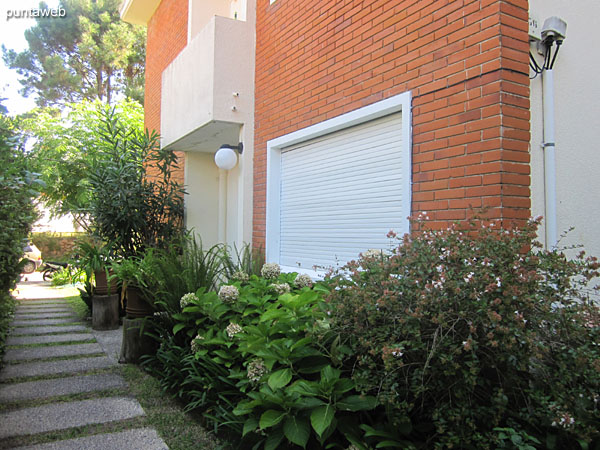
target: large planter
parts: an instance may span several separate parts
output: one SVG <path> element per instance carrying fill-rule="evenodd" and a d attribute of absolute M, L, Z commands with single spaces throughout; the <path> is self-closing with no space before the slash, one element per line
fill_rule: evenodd
<path fill-rule="evenodd" d="M 151 355 L 156 353 L 159 344 L 153 339 L 143 334 L 144 319 L 140 318 L 123 318 L 123 333 L 121 351 L 119 363 L 125 363 L 138 364 L 142 355 Z"/>
<path fill-rule="evenodd" d="M 113 330 L 119 328 L 119 299 L 117 294 L 111 295 L 93 295 L 92 300 L 92 328 L 95 330 Z"/>
<path fill-rule="evenodd" d="M 109 282 L 107 277 L 107 271 L 103 269 L 103 270 L 96 271 L 94 272 L 96 284 L 94 291 L 95 294 L 100 295 L 114 295 L 117 291 L 117 283 L 114 279 Z M 112 277 L 113 272 L 109 270 L 108 275 Z"/>
<path fill-rule="evenodd" d="M 141 318 L 152 315 L 154 311 L 151 305 L 144 297 L 142 291 L 138 287 L 134 286 L 127 286 L 126 296 L 127 300 L 126 305 L 126 313 L 128 318 Z"/>

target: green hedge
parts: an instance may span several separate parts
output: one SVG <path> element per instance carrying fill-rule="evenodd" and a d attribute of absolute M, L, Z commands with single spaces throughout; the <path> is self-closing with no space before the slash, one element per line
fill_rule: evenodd
<path fill-rule="evenodd" d="M 15 285 L 19 275 L 21 267 L 19 263 L 23 254 L 23 248 L 36 216 L 33 204 L 33 199 L 37 193 L 34 187 L 36 183 L 36 176 L 28 170 L 28 161 L 24 153 L 18 146 L 17 132 L 11 119 L 0 113 L 0 351 L 3 346 L 9 314 L 12 310 L 11 300 L 9 292 Z"/>

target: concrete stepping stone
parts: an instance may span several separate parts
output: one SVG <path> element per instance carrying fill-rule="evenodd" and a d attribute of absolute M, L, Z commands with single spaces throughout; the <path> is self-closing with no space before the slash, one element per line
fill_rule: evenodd
<path fill-rule="evenodd" d="M 58 305 L 57 306 L 51 305 L 42 305 L 38 306 L 19 306 L 15 309 L 17 313 L 22 312 L 32 313 L 40 311 L 55 312 L 69 312 L 74 311 L 72 307 L 65 305 L 66 306 Z"/>
<path fill-rule="evenodd" d="M 127 385 L 123 378 L 119 375 L 115 374 L 97 374 L 95 375 L 86 375 L 46 380 L 0 385 L 0 403 L 5 402 L 14 402 L 27 400 L 40 399 L 87 392 L 99 391 L 109 389 L 126 387 Z"/>
<path fill-rule="evenodd" d="M 66 324 L 75 322 L 79 322 L 82 320 L 75 316 L 70 317 L 66 317 L 58 319 L 51 319 L 29 320 L 13 320 L 12 325 L 16 327 L 20 327 L 27 326 L 27 327 L 34 326 L 55 325 Z"/>
<path fill-rule="evenodd" d="M 18 313 L 20 312 L 15 313 L 14 318 L 16 320 L 21 320 L 42 319 L 52 319 L 59 318 L 72 317 L 76 315 L 72 311 L 56 312 L 47 312 L 43 312 L 33 313 Z"/>
<path fill-rule="evenodd" d="M 96 343 L 88 343 L 86 344 L 62 345 L 25 348 L 11 348 L 6 350 L 4 358 L 4 361 L 19 361 L 35 359 L 69 356 L 84 355 L 99 353 L 103 353 L 102 347 Z M 63 363 L 68 364 L 65 360 Z"/>
<path fill-rule="evenodd" d="M 124 420 L 144 415 L 144 411 L 135 399 L 121 397 L 108 397 L 110 398 L 93 399 L 63 403 L 59 403 L 21 409 L 0 414 L 0 438 L 28 435 L 82 426 L 92 424 L 98 424 Z"/>
<path fill-rule="evenodd" d="M 32 446 L 15 448 L 15 450 L 79 450 L 83 449 L 90 450 L 168 450 L 167 446 L 154 429 L 142 428 L 120 432 L 102 434 L 74 439 L 60 441 Z"/>
<path fill-rule="evenodd" d="M 41 335 L 55 333 L 77 332 L 86 331 L 89 329 L 84 325 L 69 325 L 65 326 L 47 326 L 43 327 L 39 326 L 23 327 L 15 328 L 10 332 L 11 336 L 36 335 Z"/>
<path fill-rule="evenodd" d="M 68 306 L 70 302 L 60 299 L 40 299 L 36 300 L 32 299 L 33 300 L 19 300 L 18 305 L 21 306 L 27 305 L 28 306 L 32 306 L 63 305 Z"/>
<path fill-rule="evenodd" d="M 80 341 L 94 339 L 94 335 L 90 333 L 71 333 L 67 334 L 46 335 L 28 336 L 9 336 L 5 344 L 9 346 L 35 344 L 67 342 Z"/>
<path fill-rule="evenodd" d="M 5 365 L 0 372 L 0 381 L 14 378 L 38 376 L 54 374 L 75 373 L 110 367 L 116 364 L 109 357 L 89 357 L 69 360 L 45 361 Z"/>

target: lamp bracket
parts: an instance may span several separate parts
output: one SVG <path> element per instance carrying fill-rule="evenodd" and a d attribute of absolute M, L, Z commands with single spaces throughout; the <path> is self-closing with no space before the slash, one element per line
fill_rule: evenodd
<path fill-rule="evenodd" d="M 223 144 L 219 147 L 222 148 L 227 148 L 235 150 L 240 154 L 242 154 L 243 150 L 243 143 L 241 142 L 237 145 Z"/>

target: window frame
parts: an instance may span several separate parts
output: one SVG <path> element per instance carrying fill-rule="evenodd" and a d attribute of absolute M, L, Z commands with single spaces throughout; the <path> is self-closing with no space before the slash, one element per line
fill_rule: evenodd
<path fill-rule="evenodd" d="M 411 214 L 412 198 L 412 160 L 411 156 L 412 142 L 411 103 L 412 99 L 411 91 L 403 93 L 305 128 L 268 141 L 267 146 L 266 211 L 266 239 L 265 254 L 267 262 L 280 263 L 280 207 L 281 161 L 282 150 L 288 147 L 379 118 L 402 111 L 402 145 L 401 149 L 403 161 L 402 176 L 404 183 L 402 191 L 402 204 L 407 223 Z M 311 270 L 294 267 L 282 266 L 282 271 L 289 272 L 306 273 L 315 278 L 320 278 L 327 272 L 323 270 Z"/>

